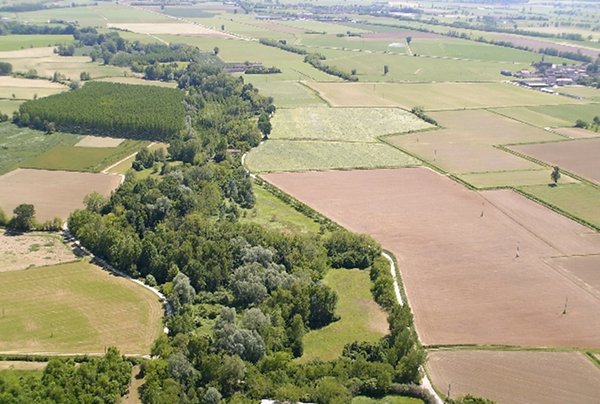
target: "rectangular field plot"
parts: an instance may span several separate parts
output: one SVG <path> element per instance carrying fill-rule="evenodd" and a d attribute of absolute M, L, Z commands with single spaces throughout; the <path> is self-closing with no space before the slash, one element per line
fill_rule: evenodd
<path fill-rule="evenodd" d="M 224 38 L 232 38 L 232 36 L 224 32 L 218 31 L 200 26 L 201 25 L 186 23 L 122 23 L 116 24 L 108 23 L 109 28 L 115 28 L 133 32 L 152 35 L 161 34 L 188 35 L 193 35 Z"/>
<path fill-rule="evenodd" d="M 445 177 L 423 167 L 389 170 L 366 170 L 268 174 L 262 177 L 350 230 L 371 235 L 396 256 L 421 341 L 425 344 L 482 344 L 600 348 L 600 300 L 579 284 L 564 277 L 545 262 L 548 257 L 600 254 L 600 235 L 589 229 L 511 191 L 473 192 Z M 570 314 L 562 315 L 566 295 L 569 300 Z"/>
<path fill-rule="evenodd" d="M 434 385 L 441 391 L 446 391 L 449 384 L 451 384 L 452 397 L 470 394 L 482 396 L 500 403 L 511 403 L 518 404 L 535 403 L 558 404 L 571 403 L 588 404 L 597 403 L 600 383 L 600 370 L 580 353 L 560 352 L 490 351 L 463 350 L 465 351 L 431 351 L 428 355 L 427 371 Z"/>
<path fill-rule="evenodd" d="M 252 84 L 261 91 L 259 92 L 266 96 L 270 96 L 274 98 L 274 104 L 279 108 L 314 107 L 326 107 L 327 105 L 324 100 L 317 96 L 314 91 L 296 81 L 287 81 L 275 80 L 270 77 L 272 75 L 244 75 L 244 81 Z"/>
<path fill-rule="evenodd" d="M 0 305 L 5 313 L 0 319 L 0 350 L 4 353 L 71 353 L 75 354 L 104 353 L 106 346 L 116 346 L 123 354 L 148 354 L 153 341 L 161 334 L 162 308 L 157 296 L 129 280 L 112 275 L 84 261 L 12 272 L 0 273 Z"/>
<path fill-rule="evenodd" d="M 72 35 L 4 35 L 0 37 L 0 51 L 8 51 L 34 47 L 43 47 L 47 46 L 72 43 L 74 39 Z"/>
<path fill-rule="evenodd" d="M 273 131 L 271 136 L 273 139 L 320 140 L 362 142 L 375 142 L 378 136 L 395 133 L 400 133 L 433 128 L 433 126 L 418 118 L 414 115 L 400 109 L 388 108 L 296 108 L 278 110 L 272 119 Z"/>
<path fill-rule="evenodd" d="M 529 156 L 555 166 L 558 166 L 575 174 L 600 184 L 600 138 L 594 138 L 547 143 L 510 146 L 510 149 Z"/>
<path fill-rule="evenodd" d="M 371 284 L 368 271 L 340 269 L 331 269 L 324 278 L 324 283 L 332 288 L 338 295 L 338 301 L 336 309 L 336 313 L 341 319 L 321 329 L 312 331 L 304 336 L 304 354 L 300 360 L 306 362 L 317 359 L 324 360 L 333 360 L 341 356 L 344 345 L 356 341 L 364 341 L 375 342 L 388 333 L 387 315 L 373 299 L 370 290 Z"/>
<path fill-rule="evenodd" d="M 546 105 L 511 108 L 501 108 L 494 111 L 498 113 L 539 127 L 551 127 L 574 126 L 576 122 L 579 118 L 590 123 L 594 117 L 600 114 L 600 104 L 572 104 L 568 105 L 564 105 Z M 559 97 L 555 96 L 555 100 L 564 100 L 565 97 Z"/>
<path fill-rule="evenodd" d="M 488 172 L 465 174 L 458 174 L 457 177 L 479 189 L 502 187 L 510 187 L 530 185 L 548 185 L 551 181 L 550 175 L 553 170 L 549 169 L 538 169 L 515 171 L 508 171 Z M 564 174 L 560 178 L 560 183 L 578 183 L 578 181 Z"/>
<path fill-rule="evenodd" d="M 576 280 L 582 282 L 591 292 L 600 290 L 600 255 L 584 255 L 586 256 L 564 257 L 555 258 L 548 260 L 549 264 L 557 268 L 564 270 L 567 276 L 571 276 L 576 278 Z M 600 294 L 597 295 L 600 299 Z"/>
<path fill-rule="evenodd" d="M 577 104 L 582 102 L 570 98 L 547 94 L 538 91 L 530 90 L 504 83 L 355 83 L 341 83 L 309 82 L 308 84 L 334 106 L 397 106 L 409 109 L 415 106 L 422 106 L 428 110 L 434 110 L 499 107 L 503 106 L 526 105 Z"/>
<path fill-rule="evenodd" d="M 550 187 L 546 185 L 528 186 L 518 188 L 525 193 L 539 199 L 591 224 L 600 230 L 600 209 L 597 207 L 600 200 L 600 189 L 587 184 L 561 184 L 562 176 L 557 187 Z"/>
<path fill-rule="evenodd" d="M 379 143 L 338 142 L 270 140 L 251 151 L 248 155 L 246 161 L 251 171 L 262 172 L 319 170 L 338 169 L 361 168 L 400 167 L 420 165 L 420 161 L 390 146 Z"/>
<path fill-rule="evenodd" d="M 71 250 L 62 241 L 61 236 L 41 233 L 29 234 L 10 235 L 6 233 L 0 233 L 0 273 L 5 272 L 19 270 L 39 266 L 51 265 L 75 260 L 76 257 Z M 8 215 L 13 212 L 7 212 Z"/>
<path fill-rule="evenodd" d="M 14 111 L 18 111 L 19 107 L 24 101 L 20 100 L 4 99 L 0 99 L 0 112 L 9 116 L 11 118 Z"/>
<path fill-rule="evenodd" d="M 0 98 L 12 100 L 13 99 L 21 100 L 32 99 L 36 97 L 44 97 L 50 95 L 59 93 L 67 90 L 67 87 L 61 84 L 52 82 L 45 80 L 38 80 L 15 78 L 8 76 L 2 76 L 0 79 Z"/>
<path fill-rule="evenodd" d="M 394 136 L 386 139 L 391 143 L 449 172 L 457 174 L 506 171 L 521 171 L 541 169 L 540 165 L 498 149 L 494 145 L 513 143 L 560 140 L 564 138 L 556 134 L 527 125 L 484 110 L 468 110 L 466 111 L 450 111 L 440 112 L 429 114 L 447 129 L 435 131 Z"/>
<path fill-rule="evenodd" d="M 0 177 L 0 207 L 6 212 L 12 212 L 14 208 L 23 203 L 34 204 L 37 220 L 43 221 L 59 217 L 66 220 L 71 212 L 84 207 L 83 199 L 86 195 L 95 191 L 107 196 L 118 187 L 121 181 L 121 177 L 117 175 L 38 170 L 18 169 Z"/>

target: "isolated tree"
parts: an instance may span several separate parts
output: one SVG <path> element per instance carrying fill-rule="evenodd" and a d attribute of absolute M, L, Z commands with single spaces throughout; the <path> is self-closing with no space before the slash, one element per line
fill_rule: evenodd
<path fill-rule="evenodd" d="M 220 50 L 219 47 L 215 46 L 213 49 L 213 51 L 214 55 L 218 55 Z"/>
<path fill-rule="evenodd" d="M 356 75 L 357 73 L 357 69 L 352 69 L 351 71 L 351 75 Z"/>
<path fill-rule="evenodd" d="M 11 228 L 16 230 L 23 231 L 28 231 L 32 229 L 34 223 L 35 211 L 33 204 L 21 204 L 14 209 L 13 212 L 15 215 L 12 219 L 9 224 Z"/>
<path fill-rule="evenodd" d="M 561 176 L 560 169 L 558 166 L 554 166 L 551 175 L 551 180 L 553 181 L 554 185 L 557 185 L 557 183 Z"/>
<path fill-rule="evenodd" d="M 264 139 L 268 139 L 269 136 L 272 130 L 272 125 L 271 125 L 269 116 L 265 113 L 262 113 L 259 118 L 258 121 L 258 127 L 261 132 L 262 132 Z"/>
<path fill-rule="evenodd" d="M 4 62 L 0 62 L 0 75 L 10 75 L 12 72 L 13 67 L 12 66 L 10 63 Z"/>
<path fill-rule="evenodd" d="M 224 31 L 225 30 L 225 26 L 223 25 L 221 25 L 221 30 Z"/>
<path fill-rule="evenodd" d="M 80 75 L 80 80 L 82 81 L 86 81 L 91 80 L 91 76 L 90 73 L 86 72 L 81 72 Z"/>
<path fill-rule="evenodd" d="M 412 37 L 411 36 L 407 36 L 406 39 L 407 44 L 408 44 L 409 46 L 412 41 Z"/>
<path fill-rule="evenodd" d="M 579 128 L 583 128 L 584 129 L 588 128 L 588 123 L 586 121 L 579 119 L 577 121 L 576 119 L 575 127 Z"/>
<path fill-rule="evenodd" d="M 384 65 L 384 70 L 383 68 L 384 72 L 384 75 L 387 75 L 389 71 L 389 69 L 388 65 Z"/>

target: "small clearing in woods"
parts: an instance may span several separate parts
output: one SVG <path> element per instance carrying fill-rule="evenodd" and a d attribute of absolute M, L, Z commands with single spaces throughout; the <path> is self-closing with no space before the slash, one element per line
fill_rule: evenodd
<path fill-rule="evenodd" d="M 76 258 L 72 251 L 62 242 L 61 237 L 57 234 L 32 233 L 24 234 L 10 235 L 5 232 L 0 235 L 0 272 L 5 272 L 19 270 L 33 267 L 57 264 L 75 260 Z"/>

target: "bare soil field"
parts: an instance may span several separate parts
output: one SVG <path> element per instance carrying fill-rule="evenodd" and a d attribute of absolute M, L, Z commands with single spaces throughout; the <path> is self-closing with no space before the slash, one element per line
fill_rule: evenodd
<path fill-rule="evenodd" d="M 83 207 L 83 198 L 88 194 L 95 191 L 107 196 L 120 185 L 121 177 L 117 175 L 60 171 L 54 171 L 27 169 L 18 169 L 0 176 L 0 207 L 6 212 L 12 212 L 15 207 L 22 203 L 30 203 L 34 205 L 38 221 L 43 221 L 58 217 L 66 220 L 71 212 Z"/>
<path fill-rule="evenodd" d="M 599 50 L 581 46 L 579 46 L 562 43 L 551 42 L 509 34 L 496 35 L 494 39 L 513 43 L 514 45 L 531 47 L 535 51 L 544 48 L 553 48 L 560 51 L 573 52 L 579 52 L 584 55 L 590 56 L 594 59 L 598 57 Z"/>
<path fill-rule="evenodd" d="M 560 127 L 552 130 L 558 133 L 569 137 L 573 139 L 589 138 L 594 137 L 600 137 L 600 132 L 596 132 L 581 128 L 571 127 Z"/>
<path fill-rule="evenodd" d="M 542 168 L 537 164 L 493 147 L 495 145 L 515 143 L 552 141 L 565 139 L 559 135 L 483 110 L 468 110 L 466 111 L 450 111 L 430 113 L 433 118 L 446 129 L 422 133 L 417 133 L 388 137 L 388 141 L 438 166 L 451 173 L 465 173 L 503 171 L 529 170 Z"/>
<path fill-rule="evenodd" d="M 222 38 L 234 38 L 233 36 L 223 32 L 203 27 L 197 24 L 183 23 L 157 23 L 153 24 L 141 23 L 121 23 L 119 24 L 109 24 L 107 26 L 137 33 L 154 35 L 159 34 L 185 35 L 190 36 L 202 36 Z"/>
<path fill-rule="evenodd" d="M 550 177 L 552 170 L 548 168 L 543 169 L 533 170 L 488 172 L 476 173 L 458 174 L 457 177 L 466 182 L 479 189 L 493 188 L 498 187 L 512 187 L 534 185 L 546 185 L 550 183 L 551 179 Z M 579 183 L 579 181 L 563 173 L 559 181 L 560 184 L 575 183 Z"/>
<path fill-rule="evenodd" d="M 597 183 L 600 183 L 600 138 L 594 138 L 592 139 L 585 139 L 551 143 L 511 146 L 512 150 L 534 157 L 534 158 L 560 167 Z"/>
<path fill-rule="evenodd" d="M 77 258 L 73 253 L 62 241 L 58 235 L 40 234 L 32 234 L 10 235 L 6 233 L 0 234 L 0 272 L 5 272 L 24 269 L 32 267 L 57 264 L 72 261 Z"/>
<path fill-rule="evenodd" d="M 591 291 L 600 291 L 600 255 L 587 255 L 583 256 L 563 257 L 549 259 L 548 261 L 551 266 L 566 271 L 566 276 L 575 276 L 580 281 Z"/>
<path fill-rule="evenodd" d="M 74 147 L 81 147 L 104 148 L 111 148 L 119 146 L 125 139 L 119 138 L 113 138 L 87 135 L 80 140 Z"/>
<path fill-rule="evenodd" d="M 545 258 L 578 254 L 600 254 L 600 235 L 509 190 L 475 193 L 445 177 L 423 168 L 402 169 L 268 174 L 264 178 L 352 231 L 370 234 L 396 255 L 421 342 L 425 344 L 487 344 L 567 347 L 572 346 L 600 348 L 600 299 L 544 262 Z M 562 315 L 566 295 L 569 300 L 569 313 Z"/>
<path fill-rule="evenodd" d="M 433 384 L 445 392 L 451 384 L 451 398 L 469 394 L 486 397 L 499 403 L 528 404 L 534 403 L 555 404 L 573 403 L 584 404 L 598 403 L 600 380 L 600 370 L 581 353 L 559 352 L 495 351 L 465 351 L 433 351 L 428 354 L 427 370 Z"/>

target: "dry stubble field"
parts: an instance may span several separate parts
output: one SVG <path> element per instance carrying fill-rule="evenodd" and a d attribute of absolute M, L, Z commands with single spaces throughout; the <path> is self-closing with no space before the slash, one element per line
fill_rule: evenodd
<path fill-rule="evenodd" d="M 107 196 L 119 186 L 121 179 L 119 175 L 25 169 L 18 169 L 0 176 L 0 207 L 9 214 L 18 205 L 24 203 L 34 204 L 37 220 L 44 221 L 57 217 L 66 220 L 71 212 L 84 207 L 83 199 L 86 195 L 95 191 Z"/>
<path fill-rule="evenodd" d="M 42 233 L 10 235 L 6 232 L 0 235 L 0 273 L 24 269 L 36 266 L 52 265 L 72 261 L 77 259 L 73 253 L 62 241 L 60 236 Z"/>
<path fill-rule="evenodd" d="M 532 346 L 600 348 L 600 300 L 592 284 L 583 284 L 548 265 L 545 260 L 551 257 L 600 254 L 600 235 L 511 191 L 474 192 L 424 167 L 403 169 L 338 172 L 268 174 L 263 178 L 351 230 L 370 234 L 396 255 L 421 340 L 425 345 L 440 344 L 486 344 Z M 566 297 L 569 305 L 568 315 L 562 315 Z"/>

